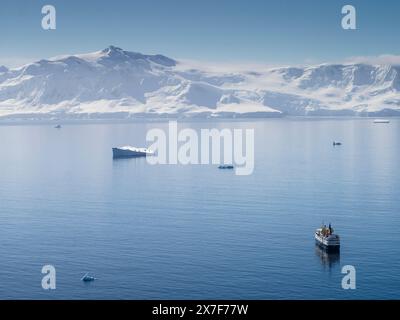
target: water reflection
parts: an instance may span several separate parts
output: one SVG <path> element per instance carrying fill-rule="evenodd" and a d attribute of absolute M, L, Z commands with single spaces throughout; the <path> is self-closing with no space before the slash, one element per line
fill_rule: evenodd
<path fill-rule="evenodd" d="M 321 263 L 324 267 L 328 267 L 330 269 L 336 265 L 340 263 L 340 251 L 338 250 L 330 250 L 318 244 L 315 245 L 315 250 L 316 254 L 320 259 Z"/>

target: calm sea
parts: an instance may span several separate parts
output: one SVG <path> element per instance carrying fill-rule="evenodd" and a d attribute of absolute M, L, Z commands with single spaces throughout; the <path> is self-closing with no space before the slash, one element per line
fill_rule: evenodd
<path fill-rule="evenodd" d="M 255 128 L 255 169 L 251 176 L 236 176 L 232 170 L 218 170 L 216 166 L 150 165 L 143 159 L 112 160 L 111 147 L 123 145 L 146 146 L 145 138 L 147 130 L 157 127 L 167 128 L 167 123 L 83 124 L 64 124 L 61 130 L 54 129 L 54 124 L 0 125 L 0 299 L 9 299 L 321 299 L 400 298 L 400 119 L 392 119 L 390 124 L 373 124 L 371 119 L 273 119 L 260 121 L 206 122 L 181 122 L 179 128 Z M 313 232 L 322 222 L 331 223 L 342 238 L 341 254 L 329 255 L 315 247 Z M 41 267 L 47 264 L 55 265 L 57 290 L 46 291 L 41 288 Z M 356 269 L 356 290 L 343 290 L 341 268 L 352 264 Z M 85 284 L 79 280 L 87 271 L 99 278 L 94 282 Z M 344 143 L 341 147 L 332 147 L 333 139 Z"/>

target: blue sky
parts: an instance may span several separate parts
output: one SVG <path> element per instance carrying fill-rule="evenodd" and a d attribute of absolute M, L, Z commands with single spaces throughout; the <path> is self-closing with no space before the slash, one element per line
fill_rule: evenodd
<path fill-rule="evenodd" d="M 171 57 L 210 61 L 266 63 L 275 64 L 294 64 L 308 62 L 337 61 L 352 56 L 372 56 L 384 54 L 400 55 L 400 42 L 398 37 L 400 29 L 400 1 L 392 0 L 381 1 L 375 0 L 231 0 L 115 0 L 111 1 L 93 0 L 2 0 L 0 14 L 0 37 L 1 41 L 0 64 L 16 65 L 33 60 L 62 54 L 87 52 L 100 50 L 112 44 L 128 50 L 146 53 L 161 53 Z M 44 31 L 41 27 L 41 7 L 46 4 L 53 4 L 57 10 L 57 31 Z M 346 4 L 353 4 L 357 10 L 357 30 L 342 30 L 341 25 L 341 7 Z"/>

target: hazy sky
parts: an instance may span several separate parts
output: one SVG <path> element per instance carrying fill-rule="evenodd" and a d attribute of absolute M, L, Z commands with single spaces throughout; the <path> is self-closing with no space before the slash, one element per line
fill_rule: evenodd
<path fill-rule="evenodd" d="M 371 56 L 385 54 L 400 54 L 400 0 L 304 0 L 140 0 L 45 0 L 1 0 L 0 21 L 0 63 L 13 66 L 36 59 L 49 57 L 62 54 L 87 52 L 100 50 L 112 44 L 128 50 L 146 53 L 161 53 L 171 57 L 211 61 L 246 62 L 281 64 L 292 64 L 308 62 L 334 61 L 353 56 Z M 53 31 L 44 31 L 41 27 L 41 7 L 46 4 L 53 4 L 57 10 L 57 29 Z M 353 4 L 357 10 L 357 30 L 342 30 L 341 25 L 341 7 L 346 4 Z"/>

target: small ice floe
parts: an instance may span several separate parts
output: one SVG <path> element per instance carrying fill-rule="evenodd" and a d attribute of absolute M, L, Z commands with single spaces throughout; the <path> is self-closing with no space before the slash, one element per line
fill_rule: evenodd
<path fill-rule="evenodd" d="M 89 275 L 89 273 L 86 273 L 81 279 L 81 281 L 86 282 L 91 282 L 96 280 L 98 279 L 94 277 Z"/>
<path fill-rule="evenodd" d="M 374 122 L 374 124 L 385 124 L 390 123 L 390 121 L 386 119 L 375 119 Z"/>
<path fill-rule="evenodd" d="M 343 144 L 341 142 L 333 141 L 333 146 L 340 146 Z"/>
<path fill-rule="evenodd" d="M 217 168 L 222 169 L 234 169 L 234 166 L 232 165 L 221 165 Z"/>

